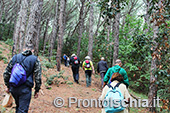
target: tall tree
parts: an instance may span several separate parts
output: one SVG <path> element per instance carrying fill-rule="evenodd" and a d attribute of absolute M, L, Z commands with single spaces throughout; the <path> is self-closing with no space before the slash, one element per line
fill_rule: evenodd
<path fill-rule="evenodd" d="M 59 0 L 57 0 L 56 3 L 55 16 L 53 24 L 52 36 L 50 42 L 50 48 L 49 57 L 53 56 L 52 55 L 52 51 L 54 47 L 54 42 L 56 41 L 58 29 L 58 17 L 59 3 L 58 4 Z"/>
<path fill-rule="evenodd" d="M 92 55 L 93 49 L 93 33 L 94 35 L 93 30 L 93 26 L 94 22 L 93 24 L 94 20 L 94 15 L 93 17 L 94 13 L 93 4 L 94 4 L 93 0 L 90 0 L 90 9 L 89 22 L 89 39 L 88 52 L 88 56 L 90 56 L 92 60 L 92 57 L 93 53 Z"/>
<path fill-rule="evenodd" d="M 43 8 L 39 8 L 42 6 L 42 0 L 33 0 L 30 8 L 30 14 L 29 16 L 28 23 L 26 31 L 26 35 L 24 47 L 27 45 L 25 44 L 33 44 L 34 47 L 35 49 L 36 47 L 36 40 L 39 39 L 38 35 L 40 23 L 39 20 L 40 22 L 41 13 L 41 9 Z M 38 52 L 36 50 L 36 49 L 35 50 L 35 53 L 37 56 Z"/>
<path fill-rule="evenodd" d="M 59 22 L 59 30 L 58 37 L 57 52 L 56 60 L 57 62 L 57 71 L 60 71 L 61 65 L 60 67 L 61 63 L 61 56 L 63 44 L 64 29 L 63 23 L 65 22 L 63 22 L 64 18 L 63 20 L 64 14 L 64 10 L 66 3 L 65 5 L 65 0 L 61 0 L 60 3 L 60 7 Z"/>
<path fill-rule="evenodd" d="M 81 0 L 81 7 L 79 17 L 79 24 L 80 22 L 79 26 L 79 30 L 78 43 L 77 55 L 79 58 L 80 54 L 81 43 L 81 39 L 83 31 L 83 28 L 84 24 L 83 26 L 84 21 L 83 16 L 84 10 L 84 6 L 85 0 Z"/>
<path fill-rule="evenodd" d="M 39 0 L 39 4 L 37 14 L 38 15 L 37 19 L 38 23 L 37 21 L 37 26 L 36 26 L 38 30 L 37 31 L 36 42 L 35 51 L 35 55 L 39 56 L 38 55 L 39 51 L 39 45 L 40 35 L 41 29 L 41 25 L 42 13 L 41 15 L 42 11 L 41 13 L 43 6 L 43 0 Z"/>
<path fill-rule="evenodd" d="M 150 72 L 150 81 L 149 92 L 148 97 L 149 107 L 149 111 L 154 112 L 156 112 L 156 106 L 154 106 L 155 102 L 154 104 L 154 98 L 158 97 L 157 96 L 157 85 L 156 87 L 157 77 L 155 76 L 157 72 L 158 61 L 159 63 L 158 59 L 159 53 L 158 54 L 159 45 L 160 45 L 158 41 L 160 37 L 158 36 L 159 30 L 158 28 L 160 19 L 159 14 L 163 13 L 160 11 L 163 10 L 163 1 L 165 0 L 159 0 L 158 3 L 157 3 L 153 5 L 157 7 L 158 5 L 158 11 L 157 8 L 154 12 L 152 17 L 156 17 L 158 18 L 153 18 L 153 27 L 152 25 L 153 31 L 152 47 L 151 49 L 152 51 L 151 71 Z"/>
<path fill-rule="evenodd" d="M 29 5 L 28 2 L 29 4 L 28 0 L 22 0 L 20 5 L 20 9 L 17 22 L 15 26 L 15 30 L 13 38 L 14 42 L 13 52 L 16 53 L 17 53 L 18 47 L 19 44 L 19 51 L 23 51 L 22 50 L 23 45 L 22 47 L 23 42 L 26 25 L 27 23 L 26 24 L 27 18 L 27 10 Z"/>
<path fill-rule="evenodd" d="M 114 50 L 113 57 L 113 61 L 112 65 L 114 65 L 117 58 L 118 58 L 119 50 L 119 31 L 120 17 L 120 13 L 119 9 L 120 11 L 119 1 L 116 1 L 115 3 L 117 7 L 116 6 L 117 9 L 115 10 L 117 10 L 115 14 L 115 17 L 114 22 L 115 20 L 114 29 Z"/>

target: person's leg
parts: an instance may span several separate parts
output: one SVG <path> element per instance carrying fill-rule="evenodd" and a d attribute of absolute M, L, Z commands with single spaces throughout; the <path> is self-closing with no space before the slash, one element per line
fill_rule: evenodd
<path fill-rule="evenodd" d="M 101 83 L 103 87 L 103 85 L 104 73 L 105 72 L 101 72 L 100 74 L 101 76 Z"/>
<path fill-rule="evenodd" d="M 91 80 L 92 70 L 89 70 L 89 86 L 91 86 Z"/>
<path fill-rule="evenodd" d="M 85 71 L 86 79 L 86 87 L 89 87 L 89 79 L 88 70 Z"/>
<path fill-rule="evenodd" d="M 16 107 L 16 113 L 18 113 L 19 102 L 19 98 L 18 93 L 12 90 L 13 91 L 10 91 L 15 101 Z"/>
<path fill-rule="evenodd" d="M 76 82 L 79 83 L 79 67 L 76 67 L 76 76 L 75 79 L 76 77 Z"/>
<path fill-rule="evenodd" d="M 65 66 L 67 66 L 67 60 L 64 60 Z"/>
<path fill-rule="evenodd" d="M 26 88 L 22 89 L 21 94 L 19 97 L 19 103 L 18 112 L 16 113 L 28 113 L 30 101 L 31 99 L 31 92 L 32 92 L 30 87 L 24 87 Z"/>
<path fill-rule="evenodd" d="M 76 82 L 76 74 L 75 67 L 72 66 L 72 69 L 74 82 Z"/>

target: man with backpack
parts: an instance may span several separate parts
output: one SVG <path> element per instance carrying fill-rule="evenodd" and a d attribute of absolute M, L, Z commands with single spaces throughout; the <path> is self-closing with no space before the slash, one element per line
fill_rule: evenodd
<path fill-rule="evenodd" d="M 128 87 L 129 86 L 129 82 L 128 77 L 126 72 L 122 67 L 121 69 L 122 63 L 120 59 L 117 59 L 116 62 L 115 66 L 112 67 L 108 69 L 108 70 L 105 75 L 104 80 L 104 87 L 109 81 L 110 83 L 111 76 L 114 75 L 112 74 L 117 72 L 120 73 L 124 78 L 125 79 L 121 82 L 123 83 Z"/>
<path fill-rule="evenodd" d="M 85 62 L 84 60 L 82 67 L 83 67 L 83 70 L 85 70 L 86 81 L 86 85 L 87 87 L 91 86 L 91 76 L 93 71 L 93 75 L 95 73 L 93 64 L 91 60 L 89 59 L 92 59 L 88 56 L 86 56 L 85 58 Z"/>
<path fill-rule="evenodd" d="M 9 63 L 3 75 L 4 79 L 4 82 L 7 87 L 7 88 L 6 92 L 9 93 L 10 92 L 14 98 L 15 99 L 16 107 L 16 113 L 27 113 L 28 111 L 32 93 L 32 89 L 34 85 L 34 80 L 35 82 L 35 87 L 34 98 L 36 98 L 38 97 L 38 93 L 40 89 L 41 85 L 41 67 L 39 59 L 35 56 L 33 54 L 33 45 L 31 44 L 27 44 L 24 52 L 21 53 L 13 56 L 11 61 Z"/>
<path fill-rule="evenodd" d="M 74 54 L 72 54 L 70 60 L 70 64 L 72 65 L 71 69 L 72 68 L 74 83 L 75 81 L 78 85 L 79 83 L 79 71 L 80 63 L 80 59 Z"/>
<path fill-rule="evenodd" d="M 101 62 L 100 60 L 97 66 L 97 72 L 100 73 L 101 77 L 101 78 L 102 88 L 103 86 L 103 80 L 105 75 L 108 68 L 107 63 L 107 62 L 103 60 L 105 60 L 103 56 L 101 59 Z"/>
<path fill-rule="evenodd" d="M 113 74 L 111 79 L 111 83 L 106 85 L 103 89 L 102 91 L 102 95 L 100 96 L 100 100 L 104 101 L 103 104 L 103 106 L 102 113 L 128 113 L 128 109 L 126 107 L 128 106 L 130 99 L 130 95 L 127 89 L 126 85 L 120 82 L 124 81 L 124 77 L 120 74 L 117 72 Z M 110 103 L 107 103 L 108 102 Z"/>

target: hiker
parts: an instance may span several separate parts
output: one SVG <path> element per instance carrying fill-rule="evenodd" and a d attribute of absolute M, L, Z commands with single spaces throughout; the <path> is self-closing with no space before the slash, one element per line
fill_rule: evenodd
<path fill-rule="evenodd" d="M 69 68 L 70 59 L 71 58 L 67 57 L 67 65 Z"/>
<path fill-rule="evenodd" d="M 85 62 L 84 60 L 82 67 L 83 67 L 83 70 L 85 70 L 86 81 L 86 85 L 87 87 L 91 86 L 91 79 L 92 71 L 94 75 L 95 72 L 94 67 L 90 57 L 88 56 L 86 56 L 85 58 Z"/>
<path fill-rule="evenodd" d="M 109 82 L 110 82 L 111 77 L 113 74 L 114 73 L 118 72 L 119 73 L 124 77 L 124 81 L 121 83 L 124 83 L 127 87 L 128 89 L 129 83 L 128 77 L 126 72 L 122 67 L 121 69 L 122 63 L 120 59 L 117 59 L 115 63 L 116 63 L 115 66 L 112 67 L 108 69 L 108 71 L 106 73 L 103 82 L 104 80 L 104 86 Z"/>
<path fill-rule="evenodd" d="M 15 100 L 16 106 L 16 113 L 28 113 L 30 101 L 31 101 L 32 91 L 33 85 L 34 87 L 34 80 L 35 82 L 35 87 L 34 98 L 36 98 L 38 97 L 38 93 L 40 89 L 41 83 L 41 67 L 39 59 L 35 56 L 33 54 L 33 45 L 28 43 L 24 49 L 24 52 L 21 53 L 13 56 L 8 65 L 3 75 L 4 79 L 4 82 L 7 87 L 6 91 L 7 93 L 11 93 Z M 21 79 L 18 78 L 21 77 Z"/>
<path fill-rule="evenodd" d="M 75 81 L 78 85 L 79 83 L 79 71 L 80 63 L 80 59 L 74 54 L 72 54 L 70 60 L 70 64 L 72 65 L 71 69 L 72 68 L 74 83 Z"/>
<path fill-rule="evenodd" d="M 105 61 L 104 57 L 101 57 L 101 61 L 98 62 L 97 68 L 97 72 L 100 73 L 102 86 L 103 88 L 103 80 L 105 75 L 108 68 L 106 60 L 105 62 L 104 59 Z"/>
<path fill-rule="evenodd" d="M 114 73 L 111 79 L 111 83 L 105 86 L 102 91 L 102 94 L 99 99 L 103 101 L 105 99 L 109 99 L 107 100 L 112 99 L 113 101 L 111 102 L 114 102 L 114 100 L 121 100 L 125 99 L 126 100 L 124 104 L 125 105 L 129 104 L 130 99 L 130 95 L 127 88 L 125 84 L 124 84 L 120 82 L 124 81 L 124 77 L 120 74 L 117 72 L 118 73 Z M 105 112 L 114 113 L 112 112 L 116 113 L 114 112 L 119 113 L 128 113 L 128 109 L 127 108 L 123 108 L 121 105 L 121 101 L 119 104 L 121 106 L 117 106 L 117 109 L 116 106 L 115 108 L 113 104 L 109 104 L 109 105 L 102 109 L 102 113 L 107 113 Z M 118 95 L 116 95 L 116 91 L 118 91 L 118 93 L 117 93 Z M 117 87 L 119 89 L 113 89 Z M 103 103 L 103 106 L 105 106 L 104 104 L 106 103 Z M 121 92 L 121 96 L 120 94 Z M 111 105 L 113 106 L 110 106 Z"/>
<path fill-rule="evenodd" d="M 67 66 L 67 55 L 65 53 L 63 56 L 65 66 Z"/>

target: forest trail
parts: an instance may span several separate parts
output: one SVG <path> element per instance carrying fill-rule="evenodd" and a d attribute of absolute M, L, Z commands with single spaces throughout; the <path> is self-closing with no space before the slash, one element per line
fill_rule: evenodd
<path fill-rule="evenodd" d="M 61 71 L 65 71 L 64 72 L 62 76 L 67 78 L 67 83 L 64 83 L 65 80 L 61 78 L 57 79 L 58 80 L 60 81 L 59 86 L 59 87 L 55 84 L 50 85 L 51 89 L 47 89 L 45 85 L 46 79 L 45 75 L 48 77 L 59 73 L 56 69 L 56 67 L 52 69 L 48 69 L 42 66 L 42 84 L 41 89 L 39 93 L 39 97 L 36 99 L 33 98 L 34 90 L 33 88 L 32 93 L 32 98 L 29 110 L 29 113 L 99 113 L 101 112 L 101 108 L 90 107 L 86 108 L 85 108 L 81 106 L 78 109 L 77 104 L 72 104 L 70 108 L 68 106 L 68 98 L 70 97 L 74 97 L 78 99 L 89 99 L 87 100 L 94 99 L 98 99 L 101 94 L 100 85 L 100 77 L 94 77 L 96 76 L 92 75 L 92 83 L 90 87 L 88 89 L 86 86 L 86 81 L 84 72 L 81 67 L 79 71 L 79 80 L 80 84 L 76 84 L 73 80 L 71 68 L 71 65 L 70 67 L 66 67 L 63 65 L 61 65 Z M 2 59 L 0 62 L 0 80 L 1 78 L 0 85 L 0 101 L 1 103 L 3 99 L 5 94 L 5 87 L 3 79 L 3 74 L 7 64 L 4 64 L 4 62 Z M 64 106 L 60 108 L 56 108 L 53 104 L 53 102 L 56 97 L 60 97 L 64 99 L 66 101 L 65 102 Z M 6 56 L 4 57 L 8 58 L 8 62 L 10 60 L 8 56 L 9 56 L 10 51 L 9 46 L 5 45 L 7 44 L 2 43 L 0 46 L 3 50 L 1 55 Z M 14 102 L 12 108 L 8 108 L 6 109 L 6 113 L 10 112 L 15 111 L 15 104 Z M 40 61 L 42 61 L 42 57 L 40 57 Z M 80 101 L 80 105 L 82 105 L 82 101 Z M 1 110 L 1 106 L 0 108 Z"/>
<path fill-rule="evenodd" d="M 82 107 L 78 108 L 77 109 L 76 104 L 72 104 L 71 108 L 68 107 L 68 98 L 71 97 L 75 97 L 78 99 L 96 99 L 100 96 L 101 92 L 100 88 L 99 90 L 100 79 L 98 78 L 96 79 L 93 74 L 92 77 L 92 83 L 91 87 L 87 88 L 86 86 L 85 77 L 84 71 L 80 68 L 79 75 L 80 78 L 79 79 L 80 84 L 77 84 L 73 82 L 72 72 L 71 69 L 71 65 L 70 67 L 66 67 L 63 65 L 61 65 L 61 71 L 64 70 L 63 77 L 68 77 L 68 81 L 72 84 L 59 84 L 59 87 L 55 84 L 50 85 L 51 89 L 46 89 L 45 83 L 46 81 L 46 77 L 43 76 L 45 74 L 48 78 L 50 75 L 54 75 L 60 73 L 55 69 L 57 68 L 51 69 L 44 69 L 44 67 L 42 67 L 42 82 L 41 90 L 39 93 L 39 98 L 36 99 L 32 98 L 29 110 L 29 113 L 73 113 L 77 112 L 86 113 L 84 112 L 92 113 L 99 112 L 100 110 L 100 108 L 94 108 L 96 107 L 90 108 L 84 108 Z M 3 74 L 7 64 L 4 64 L 4 62 L 2 59 L 0 62 L 0 80 L 1 78 L 0 85 L 0 102 L 2 102 L 3 97 L 5 93 L 4 94 L 5 87 L 3 79 Z M 53 104 L 53 100 L 57 97 L 62 97 L 65 101 L 65 103 L 63 107 L 61 108 L 56 108 Z M 5 50 L 2 52 L 2 56 L 3 54 L 7 59 L 7 54 L 10 53 L 9 48 L 8 46 L 3 43 L 4 44 L 0 45 L 0 48 L 3 48 Z M 8 112 L 12 109 L 10 108 L 5 112 Z M 15 104 L 13 104 L 13 107 L 15 107 Z M 34 88 L 32 91 L 34 92 Z M 12 112 L 14 110 L 13 108 Z M 41 62 L 41 57 L 40 60 Z M 32 95 L 34 94 L 33 92 Z"/>

